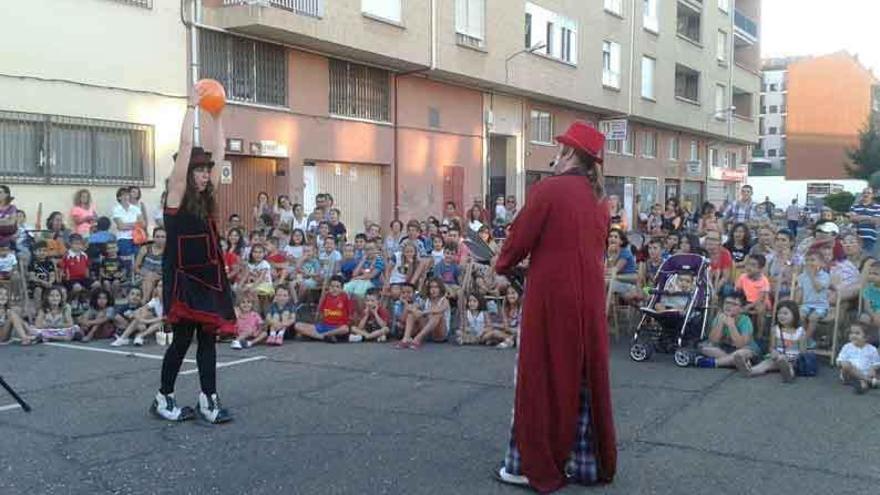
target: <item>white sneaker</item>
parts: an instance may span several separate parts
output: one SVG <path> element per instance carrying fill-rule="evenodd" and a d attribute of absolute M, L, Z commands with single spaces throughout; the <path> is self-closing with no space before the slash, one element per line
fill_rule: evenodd
<path fill-rule="evenodd" d="M 156 344 L 162 346 L 166 345 L 166 336 L 165 332 L 160 331 L 155 334 L 156 338 Z"/>
<path fill-rule="evenodd" d="M 173 332 L 166 332 L 166 345 L 170 345 L 172 344 L 174 335 Z"/>
<path fill-rule="evenodd" d="M 213 424 L 219 424 L 231 421 L 232 417 L 228 411 L 221 406 L 217 394 L 212 394 L 209 398 L 205 393 L 200 393 L 199 396 L 197 409 L 200 416 L 206 421 Z"/>
<path fill-rule="evenodd" d="M 363 341 L 364 340 L 363 336 L 354 334 L 350 334 L 348 338 L 348 342 L 353 343 L 358 343 Z"/>
<path fill-rule="evenodd" d="M 188 407 L 181 408 L 177 406 L 174 398 L 174 394 L 165 395 L 158 392 L 150 409 L 153 414 L 161 419 L 177 422 L 192 419 L 196 416 L 192 408 Z"/>
<path fill-rule="evenodd" d="M 144 344 L 144 339 L 143 337 L 139 335 L 134 338 L 133 343 L 136 346 L 143 346 Z"/>
<path fill-rule="evenodd" d="M 242 343 L 242 346 L 245 350 L 253 346 L 252 342 L 247 340 Z"/>
<path fill-rule="evenodd" d="M 110 344 L 110 346 L 114 347 L 118 347 L 130 345 L 131 344 L 131 340 L 127 338 L 118 337 L 115 341 Z"/>
<path fill-rule="evenodd" d="M 233 340 L 230 345 L 231 348 L 237 350 L 241 350 L 243 347 L 241 342 L 237 340 Z"/>
<path fill-rule="evenodd" d="M 496 345 L 496 348 L 501 349 L 505 349 L 513 347 L 513 343 L 512 339 L 507 339 L 502 342 Z"/>
<path fill-rule="evenodd" d="M 497 480 L 503 483 L 519 486 L 528 486 L 529 484 L 528 478 L 522 475 L 515 475 L 508 473 L 505 467 L 501 466 L 495 473 L 495 476 Z"/>

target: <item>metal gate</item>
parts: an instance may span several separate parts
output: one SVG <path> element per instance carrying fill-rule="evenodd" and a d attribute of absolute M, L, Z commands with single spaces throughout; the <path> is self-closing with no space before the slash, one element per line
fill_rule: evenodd
<path fill-rule="evenodd" d="M 341 218 L 349 233 L 349 240 L 353 239 L 354 233 L 364 232 L 364 219 L 374 222 L 380 222 L 381 208 L 381 167 L 372 165 L 328 163 L 318 163 L 311 167 L 307 165 L 306 169 L 313 168 L 303 172 L 306 177 L 314 177 L 314 190 L 318 193 L 330 193 L 334 200 L 335 207 L 343 213 Z M 313 203 L 313 197 L 307 201 Z"/>
<path fill-rule="evenodd" d="M 265 192 L 270 196 L 270 201 L 274 201 L 276 196 L 276 159 L 236 156 L 227 156 L 232 166 L 232 184 L 217 184 L 217 193 L 220 227 L 225 226 L 229 215 L 237 213 L 249 230 L 255 227 L 252 213 L 252 209 L 256 205 L 257 195 L 261 192 Z"/>

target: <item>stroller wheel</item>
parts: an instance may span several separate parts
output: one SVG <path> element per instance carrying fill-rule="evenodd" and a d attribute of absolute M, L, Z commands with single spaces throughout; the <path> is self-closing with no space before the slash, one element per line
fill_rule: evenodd
<path fill-rule="evenodd" d="M 675 351 L 674 356 L 674 361 L 677 366 L 682 367 L 686 367 L 690 366 L 693 362 L 694 358 L 694 354 L 688 349 L 680 348 Z"/>
<path fill-rule="evenodd" d="M 649 343 L 641 342 L 636 342 L 631 345 L 630 350 L 630 356 L 634 361 L 639 362 L 643 362 L 649 360 L 653 353 L 653 347 Z"/>

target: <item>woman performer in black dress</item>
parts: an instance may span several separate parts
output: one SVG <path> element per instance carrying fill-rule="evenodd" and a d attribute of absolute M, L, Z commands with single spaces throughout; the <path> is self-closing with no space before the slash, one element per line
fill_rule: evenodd
<path fill-rule="evenodd" d="M 193 147 L 194 110 L 200 98 L 194 88 L 183 123 L 179 148 L 167 188 L 164 216 L 167 240 L 163 261 L 163 296 L 167 320 L 173 327 L 173 340 L 164 357 L 161 376 L 161 387 L 153 403 L 152 412 L 162 419 L 173 421 L 192 419 L 196 412 L 207 422 L 215 424 L 231 421 L 231 415 L 220 406 L 216 390 L 216 336 L 219 329 L 233 325 L 235 320 L 231 290 L 226 275 L 215 222 L 216 208 L 213 185 L 219 183 L 219 167 L 215 168 L 211 154 L 199 147 Z M 198 341 L 197 360 L 201 389 L 196 408 L 178 407 L 173 394 L 175 381 L 194 334 Z M 214 159 L 221 162 L 224 157 L 224 136 L 219 113 L 213 119 Z"/>

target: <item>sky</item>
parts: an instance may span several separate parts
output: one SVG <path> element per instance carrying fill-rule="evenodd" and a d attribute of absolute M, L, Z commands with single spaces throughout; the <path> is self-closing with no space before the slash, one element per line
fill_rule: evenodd
<path fill-rule="evenodd" d="M 861 63 L 872 70 L 880 78 L 880 0 L 762 0 L 761 37 L 762 57 L 803 55 L 820 55 L 842 50 L 857 54 Z"/>

